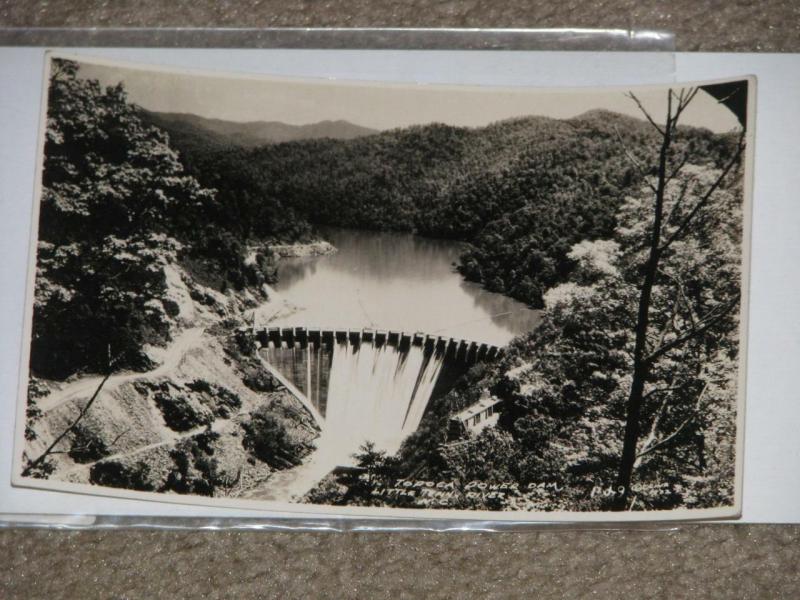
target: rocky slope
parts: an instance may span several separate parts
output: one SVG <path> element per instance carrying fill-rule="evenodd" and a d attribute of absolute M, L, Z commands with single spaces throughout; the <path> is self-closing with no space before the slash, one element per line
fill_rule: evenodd
<path fill-rule="evenodd" d="M 248 309 L 256 303 L 250 293 L 222 294 L 196 284 L 177 265 L 170 265 L 166 274 L 169 295 L 179 307 L 174 326 L 184 328 L 169 347 L 147 349 L 157 367 L 145 373 L 117 373 L 107 380 L 88 410 L 84 409 L 103 378 L 81 378 L 63 383 L 32 380 L 31 388 L 41 415 L 36 421 L 25 451 L 27 458 L 39 457 L 62 432 L 69 430 L 47 459 L 48 467 L 41 473 L 55 480 L 142 490 L 209 495 L 238 495 L 270 478 L 274 472 L 294 468 L 311 449 L 320 428 L 301 403 L 268 374 L 253 356 L 252 340 L 243 327 Z"/>

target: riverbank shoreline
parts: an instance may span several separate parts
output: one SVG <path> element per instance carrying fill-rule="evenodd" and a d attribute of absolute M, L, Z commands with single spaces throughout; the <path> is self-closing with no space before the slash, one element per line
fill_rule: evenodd
<path fill-rule="evenodd" d="M 288 327 L 324 326 L 336 329 L 361 329 L 365 328 L 421 332 L 459 339 L 474 340 L 497 346 L 504 346 L 517 336 L 528 332 L 538 324 L 539 313 L 513 298 L 487 290 L 480 284 L 467 280 L 452 267 L 463 249 L 461 242 L 406 233 L 327 227 L 318 234 L 338 250 L 331 256 L 277 261 L 276 282 L 272 283 L 268 295 L 273 302 L 259 309 L 258 324 Z"/>
<path fill-rule="evenodd" d="M 334 245 L 327 241 L 323 240 L 307 243 L 285 244 L 270 245 L 270 249 L 280 258 L 300 258 L 322 256 L 334 254 L 339 251 Z"/>

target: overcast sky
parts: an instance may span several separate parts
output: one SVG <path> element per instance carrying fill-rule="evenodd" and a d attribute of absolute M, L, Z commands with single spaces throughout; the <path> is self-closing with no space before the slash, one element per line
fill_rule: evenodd
<path fill-rule="evenodd" d="M 634 102 L 624 94 L 624 90 L 598 91 L 541 92 L 531 88 L 472 88 L 344 83 L 321 80 L 282 80 L 259 77 L 229 76 L 122 68 L 118 66 L 81 63 L 80 76 L 98 79 L 104 86 L 124 82 L 131 101 L 153 111 L 193 113 L 205 117 L 236 121 L 278 121 L 290 124 L 301 125 L 327 120 L 342 120 L 379 130 L 435 122 L 474 127 L 509 118 L 530 115 L 569 118 L 593 109 L 602 108 L 638 117 L 640 113 Z M 681 118 L 683 124 L 705 127 L 717 132 L 725 132 L 739 127 L 738 121 L 730 111 L 704 92 L 700 92 Z M 663 121 L 666 108 L 665 91 L 652 89 L 636 91 L 638 96 L 657 121 Z"/>

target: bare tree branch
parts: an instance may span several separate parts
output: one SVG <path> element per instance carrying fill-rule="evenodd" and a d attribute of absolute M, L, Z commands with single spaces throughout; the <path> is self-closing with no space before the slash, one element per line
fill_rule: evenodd
<path fill-rule="evenodd" d="M 22 476 L 29 476 L 32 471 L 43 463 L 47 457 L 53 454 L 55 448 L 80 422 L 84 417 L 98 396 L 103 386 L 111 375 L 110 371 L 102 380 L 89 400 L 80 411 L 78 415 L 62 433 L 55 438 L 55 439 L 41 455 L 28 463 L 28 464 L 22 472 Z"/>
<path fill-rule="evenodd" d="M 673 340 L 663 345 L 647 356 L 645 360 L 651 364 L 666 353 L 693 338 L 701 334 L 717 323 L 729 313 L 739 302 L 739 297 L 736 297 L 727 304 L 718 309 L 711 310 L 711 313 L 706 315 L 690 329 Z"/>
<path fill-rule="evenodd" d="M 647 110 L 646 110 L 641 102 L 636 96 L 633 92 L 628 92 L 628 96 L 636 103 L 640 110 L 653 127 L 658 131 L 660 135 L 665 136 L 665 131 L 660 125 L 656 123 Z M 668 126 L 670 120 L 668 118 Z"/>
<path fill-rule="evenodd" d="M 647 261 L 643 266 L 643 279 L 640 290 L 636 317 L 633 368 L 630 391 L 625 407 L 626 417 L 622 448 L 616 485 L 623 489 L 623 494 L 615 501 L 621 510 L 627 504 L 641 429 L 640 419 L 643 402 L 644 387 L 652 364 L 647 361 L 648 336 L 653 289 L 656 282 L 661 254 L 660 250 L 664 212 L 664 201 L 667 170 L 667 160 L 672 141 L 672 94 L 667 94 L 666 128 L 663 132 L 659 153 L 657 176 L 657 187 L 653 200 L 653 215 L 652 230 L 647 243 L 649 248 Z M 643 110 L 635 95 L 630 95 Z"/>
<path fill-rule="evenodd" d="M 643 448 L 647 448 L 654 442 L 661 419 L 666 409 L 669 398 L 669 396 L 665 395 L 655 415 L 649 432 L 643 443 Z M 640 465 L 641 461 L 642 453 L 638 453 L 634 465 L 634 469 Z"/>
<path fill-rule="evenodd" d="M 108 445 L 108 448 L 115 446 L 118 441 L 126 434 L 130 431 L 130 428 L 128 428 L 115 437 Z"/>
<path fill-rule="evenodd" d="M 719 176 L 693 208 L 674 232 L 668 236 L 666 240 L 660 248 L 662 252 L 683 235 L 699 211 L 707 204 L 709 200 L 719 187 L 732 168 L 738 161 L 744 149 L 744 132 L 740 138 L 737 150 L 734 156 L 727 164 L 722 172 Z"/>
<path fill-rule="evenodd" d="M 675 319 L 676 319 L 679 307 L 679 300 L 680 298 L 679 293 L 676 289 L 674 300 L 673 300 L 671 313 L 669 318 L 665 320 L 664 324 L 658 336 L 656 347 L 663 345 L 666 334 L 671 330 L 675 330 Z"/>
<path fill-rule="evenodd" d="M 689 156 L 688 152 L 683 155 L 683 156 L 678 164 L 667 178 L 667 184 L 669 184 L 678 174 L 686 164 L 688 162 Z"/>
<path fill-rule="evenodd" d="M 692 326 L 696 328 L 699 318 L 692 307 L 691 302 L 686 293 L 682 279 L 680 277 L 661 271 L 662 276 L 672 281 L 679 292 L 680 302 L 685 308 Z"/>
<path fill-rule="evenodd" d="M 673 217 L 677 212 L 683 203 L 686 198 L 689 189 L 690 181 L 687 180 L 682 183 L 680 192 L 678 196 L 664 221 L 665 225 L 671 223 Z"/>
<path fill-rule="evenodd" d="M 71 447 L 70 450 L 63 450 L 55 451 L 55 450 L 50 453 L 51 455 L 62 454 L 76 451 L 87 451 L 91 449 L 89 445 L 84 445 L 86 446 Z M 128 428 L 115 437 L 105 448 L 109 449 L 113 448 L 119 440 L 126 434 L 131 430 Z"/>
<path fill-rule="evenodd" d="M 693 328 L 697 328 L 697 322 L 699 319 L 691 305 L 690 301 L 686 294 L 683 282 L 676 278 L 675 278 L 682 301 L 686 308 Z"/>
<path fill-rule="evenodd" d="M 616 510 L 624 510 L 630 501 L 631 487 L 635 469 L 641 462 L 641 457 L 653 452 L 676 439 L 696 416 L 697 409 L 670 434 L 660 441 L 655 441 L 657 430 L 668 409 L 669 394 L 665 394 L 650 428 L 644 450 L 639 451 L 642 432 L 642 412 L 645 398 L 659 392 L 652 390 L 645 396 L 645 388 L 657 360 L 666 353 L 699 336 L 725 318 L 739 302 L 738 295 L 728 303 L 712 309 L 699 320 L 695 320 L 688 302 L 687 307 L 692 324 L 690 328 L 683 332 L 676 330 L 689 321 L 681 315 L 682 292 L 678 291 L 670 319 L 662 326 L 666 331 L 672 324 L 676 337 L 664 344 L 664 335 L 651 335 L 654 290 L 664 252 L 676 240 L 685 234 L 698 213 L 709 201 L 742 154 L 744 133 L 739 141 L 739 147 L 733 159 L 726 165 L 718 179 L 708 189 L 670 235 L 665 217 L 666 185 L 680 173 L 689 158 L 688 151 L 679 161 L 669 160 L 680 117 L 697 95 L 699 88 L 693 87 L 668 91 L 665 122 L 664 126 L 657 124 L 633 92 L 628 94 L 648 121 L 661 135 L 658 167 L 655 181 L 656 191 L 653 198 L 652 229 L 647 242 L 649 249 L 647 261 L 640 267 L 642 275 L 634 330 L 635 336 L 630 389 L 625 407 L 625 424 L 616 483 L 624 492 L 615 500 Z M 691 187 L 686 184 L 675 202 L 670 207 L 670 217 L 675 216 Z M 648 354 L 652 338 L 662 339 L 661 345 Z M 697 399 L 698 405 L 706 388 Z"/>
<path fill-rule="evenodd" d="M 616 125 L 614 125 L 614 130 L 619 140 L 624 153 L 630 162 L 639 172 L 644 182 L 654 193 L 657 191 L 655 187 L 647 178 L 647 174 L 644 168 L 641 164 L 627 147 Z"/>
<path fill-rule="evenodd" d="M 637 462 L 635 463 L 637 466 L 641 464 L 641 459 L 645 456 L 664 446 L 677 437 L 692 420 L 697 417 L 696 413 L 693 413 L 687 417 L 671 434 L 637 454 Z"/>
<path fill-rule="evenodd" d="M 637 463 L 640 464 L 643 457 L 653 452 L 667 444 L 677 437 L 686 427 L 689 423 L 697 417 L 700 403 L 710 383 L 706 381 L 696 401 L 695 406 L 691 414 L 670 434 L 661 440 L 645 448 L 637 454 Z"/>
<path fill-rule="evenodd" d="M 108 371 L 101 381 L 93 394 L 86 404 L 81 408 L 77 416 L 64 431 L 62 431 L 41 455 L 35 459 L 29 462 L 22 472 L 22 476 L 29 476 L 32 471 L 37 467 L 43 464 L 47 457 L 53 454 L 55 448 L 81 421 L 85 416 L 97 398 L 104 385 L 111 376 L 113 372 L 113 368 L 120 357 L 112 358 L 109 356 L 108 367 Z M 109 354 L 110 356 L 110 345 L 109 347 Z"/>
<path fill-rule="evenodd" d="M 688 88 L 688 91 L 682 89 L 678 105 L 672 121 L 675 126 L 680 116 L 693 99 L 699 90 L 699 88 Z"/>

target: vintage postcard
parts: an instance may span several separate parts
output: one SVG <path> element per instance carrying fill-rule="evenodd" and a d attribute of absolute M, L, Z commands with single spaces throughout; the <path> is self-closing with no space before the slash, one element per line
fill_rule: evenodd
<path fill-rule="evenodd" d="M 53 54 L 47 57 L 24 353 L 13 478 L 16 486 L 160 501 L 337 515 L 528 520 L 633 520 L 737 517 L 741 512 L 744 371 L 755 88 L 754 78 L 627 88 L 553 89 L 424 86 L 269 78 L 194 71 Z"/>

